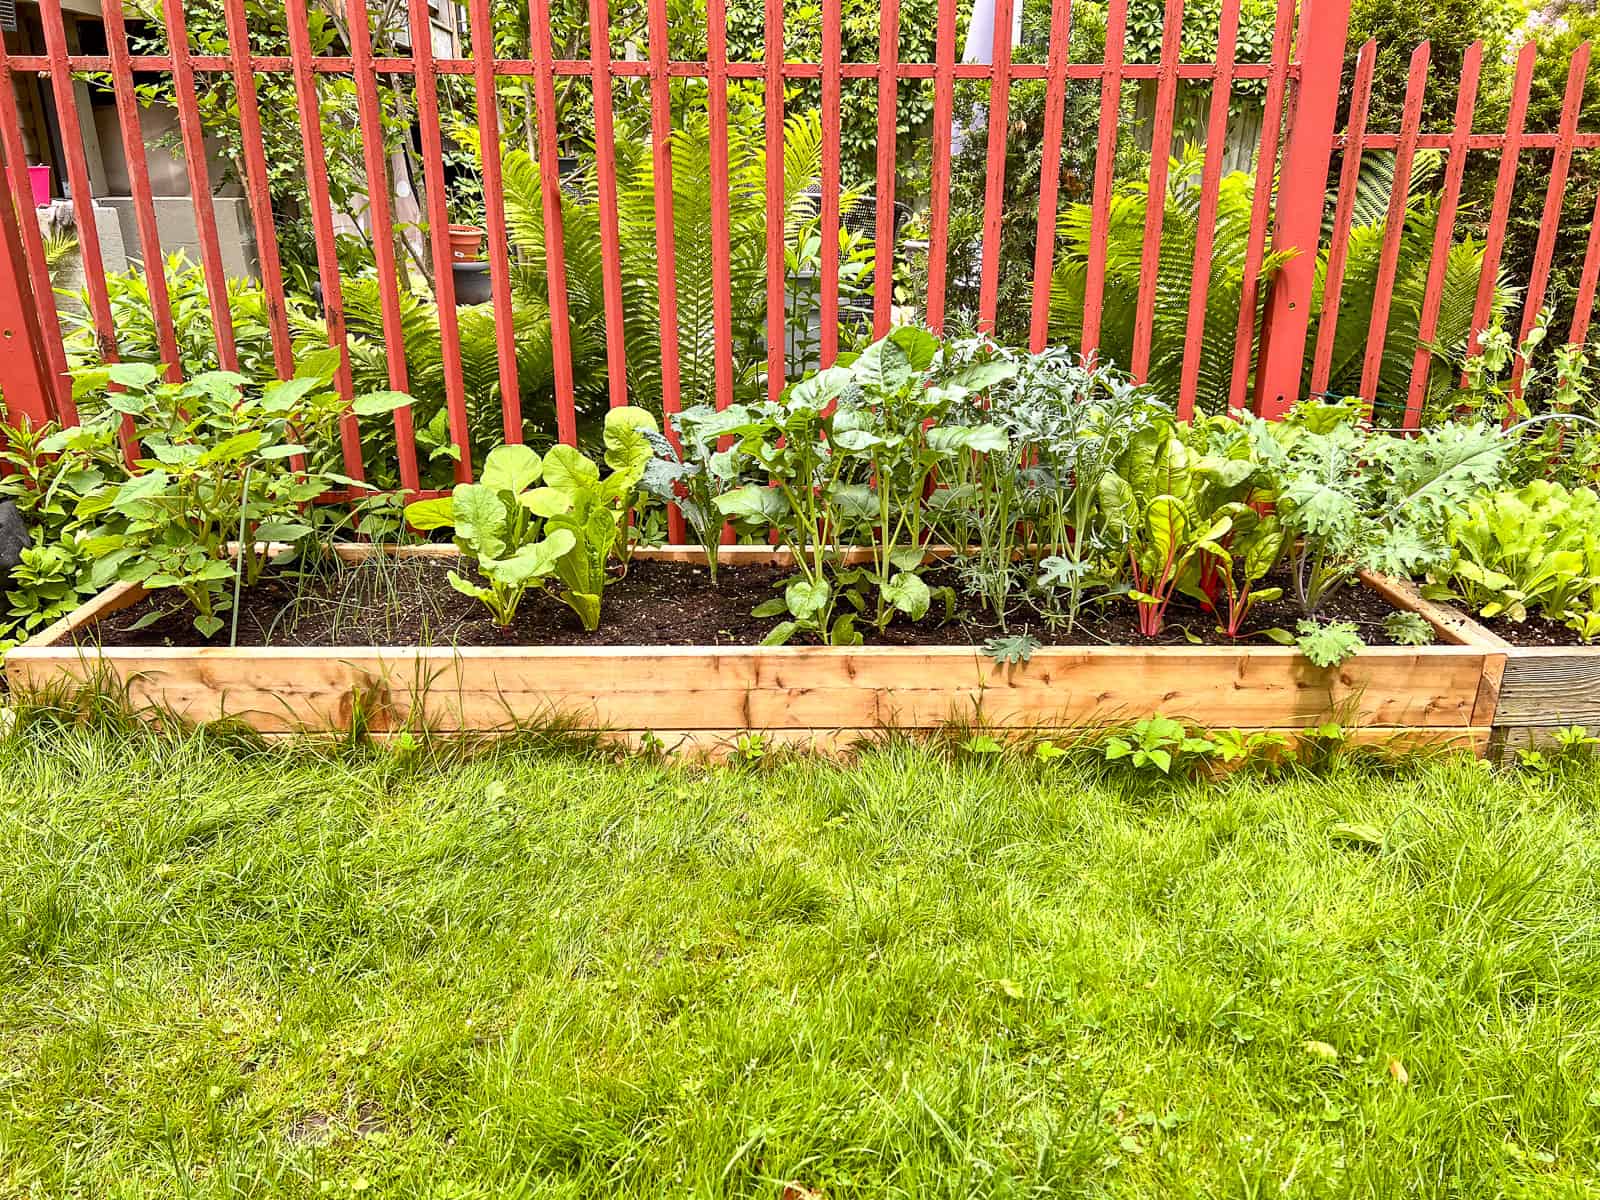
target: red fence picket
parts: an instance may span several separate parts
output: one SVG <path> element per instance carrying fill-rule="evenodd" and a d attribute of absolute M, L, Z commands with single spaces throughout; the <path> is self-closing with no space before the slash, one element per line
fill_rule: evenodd
<path fill-rule="evenodd" d="M 1473 344 L 1491 319 L 1514 204 L 1525 151 L 1551 152 L 1531 270 L 1513 325 L 1525 334 L 1548 297 L 1575 153 L 1600 149 L 1600 133 L 1579 128 L 1591 48 L 1579 46 L 1570 63 L 1559 129 L 1526 130 L 1537 50 L 1520 48 L 1504 130 L 1475 132 L 1483 46 L 1467 50 L 1450 130 L 1424 129 L 1422 114 L 1431 58 L 1426 43 L 1413 54 L 1399 130 L 1367 129 L 1377 47 L 1364 47 L 1348 80 L 1343 71 L 1349 0 L 1280 0 L 1267 61 L 1239 63 L 1240 0 L 1223 0 L 1214 62 L 1183 60 L 1184 0 L 1166 0 L 1157 60 L 1128 62 L 1129 0 L 1111 0 L 1101 61 L 1071 61 L 1072 0 L 1052 0 L 1045 62 L 1013 45 L 1014 0 L 994 0 L 989 62 L 959 62 L 957 0 L 938 0 L 933 62 L 903 58 L 898 0 L 882 4 L 876 61 L 843 61 L 841 0 L 821 0 L 819 61 L 790 61 L 783 0 L 764 0 L 761 61 L 729 61 L 726 0 L 709 0 L 704 61 L 673 58 L 666 0 L 646 0 L 647 56 L 615 58 L 608 0 L 589 0 L 587 57 L 556 59 L 548 0 L 530 0 L 529 59 L 496 56 L 490 0 L 463 0 L 471 56 L 437 56 L 428 36 L 378 58 L 363 0 L 348 5 L 347 45 L 314 51 L 305 0 L 285 0 L 290 53 L 262 55 L 251 45 L 242 0 L 223 0 L 227 54 L 191 45 L 179 0 L 166 0 L 167 53 L 133 55 L 121 10 L 106 12 L 107 54 L 80 54 L 70 47 L 60 0 L 40 0 L 45 54 L 0 50 L 0 155 L 15 208 L 0 227 L 0 359 L 9 420 L 75 420 L 59 315 L 31 205 L 17 88 L 39 75 L 58 121 L 85 274 L 85 310 L 103 361 L 120 351 L 73 76 L 94 71 L 109 79 L 127 161 L 134 229 L 144 262 L 161 262 L 162 244 L 134 89 L 154 74 L 172 79 L 218 365 L 238 363 L 196 87 L 210 77 L 228 77 L 237 89 L 240 171 L 254 232 L 274 373 L 287 379 L 295 364 L 256 85 L 266 76 L 292 78 L 308 167 L 309 215 L 329 343 L 339 351 L 338 391 L 354 393 L 336 224 L 322 160 L 326 116 L 317 81 L 340 76 L 353 82 L 370 197 L 366 215 L 391 389 L 410 387 L 402 313 L 409 284 L 388 176 L 381 80 L 413 80 L 425 224 L 444 361 L 443 394 L 456 480 L 472 479 L 472 425 L 491 398 L 470 394 L 463 373 L 448 225 L 446 138 L 440 88 L 462 79 L 483 113 L 511 76 L 529 87 L 541 196 L 542 262 L 530 262 L 509 243 L 498 116 L 479 125 L 501 437 L 519 441 L 526 427 L 514 305 L 520 272 L 542 269 L 548 294 L 553 434 L 571 444 L 580 439 L 570 287 L 590 285 L 568 270 L 557 88 L 575 80 L 591 89 L 606 392 L 611 404 L 656 400 L 668 414 L 681 408 L 679 266 L 689 254 L 709 261 L 714 402 L 723 407 L 763 376 L 770 395 L 817 362 L 794 361 L 789 345 L 797 324 L 785 266 L 796 230 L 786 226 L 785 96 L 804 83 L 820 94 L 820 197 L 816 208 L 821 366 L 836 360 L 843 330 L 841 104 L 847 83 L 876 85 L 874 265 L 855 282 L 871 289 L 871 330 L 889 327 L 896 262 L 909 261 L 896 206 L 902 83 L 932 83 L 933 116 L 927 222 L 925 321 L 942 332 L 954 288 L 975 288 L 977 327 L 1019 329 L 1036 351 L 1053 336 L 1062 173 L 1041 171 L 1025 313 L 1001 313 L 1009 119 L 1017 83 L 1044 80 L 1043 158 L 1048 169 L 1060 163 L 1070 89 L 1098 89 L 1101 101 L 1089 209 L 1080 351 L 1097 352 L 1113 305 L 1131 324 L 1130 370 L 1140 379 L 1154 367 L 1163 256 L 1193 256 L 1177 409 L 1187 419 L 1197 403 L 1202 345 L 1215 292 L 1212 259 L 1231 105 L 1243 80 L 1264 80 L 1265 101 L 1229 387 L 1230 404 L 1277 416 L 1304 393 L 1328 388 L 1340 321 L 1367 321 L 1358 391 L 1373 406 L 1392 322 L 1411 163 L 1419 150 L 1444 150 L 1446 164 L 1406 393 L 1403 425 L 1417 426 L 1437 363 L 1432 346 L 1471 156 L 1499 159 L 1468 343 Z M 1164 197 L 1183 85 L 1209 84 L 1195 245 L 1174 245 L 1160 200 L 1145 207 L 1136 263 L 1107 262 L 1117 208 L 1114 164 L 1127 86 L 1154 84 L 1149 191 Z M 629 351 L 614 106 L 622 94 L 648 100 L 660 349 L 660 392 L 641 398 Z M 731 115 L 758 97 L 764 108 L 765 362 L 737 364 L 731 274 L 752 249 L 732 244 L 729 147 Z M 673 83 L 704 83 L 710 145 L 710 244 L 686 247 L 674 225 Z M 1341 312 L 1362 156 L 1393 152 L 1395 163 L 1371 313 Z M 984 205 L 975 246 L 950 244 L 957 86 L 980 85 Z M 1600 208 L 1584 241 L 1567 340 L 1587 338 L 1600 279 Z M 147 282 L 155 349 L 171 379 L 183 372 L 168 281 L 156 270 Z M 401 488 L 423 488 L 415 413 L 405 406 L 393 414 Z M 365 477 L 363 434 L 351 412 L 340 429 L 345 473 Z M 430 4 L 408 0 L 411 29 L 431 29 Z M 1309 364 L 1310 323 L 1321 305 Z"/>

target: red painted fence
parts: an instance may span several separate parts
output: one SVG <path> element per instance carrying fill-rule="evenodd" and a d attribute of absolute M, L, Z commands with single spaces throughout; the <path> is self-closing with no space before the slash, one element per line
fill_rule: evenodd
<path fill-rule="evenodd" d="M 1242 80 L 1263 80 L 1266 98 L 1229 400 L 1274 416 L 1298 399 L 1307 344 L 1314 347 L 1311 389 L 1327 387 L 1361 150 L 1394 150 L 1397 161 L 1361 389 L 1372 400 L 1398 266 L 1410 165 L 1419 148 L 1441 149 L 1447 159 L 1420 333 L 1431 339 L 1469 154 L 1498 155 L 1499 170 L 1474 318 L 1474 335 L 1486 325 L 1525 152 L 1552 151 L 1522 322 L 1525 331 L 1545 297 L 1574 149 L 1600 148 L 1600 132 L 1577 129 L 1590 47 L 1573 55 L 1559 129 L 1532 133 L 1524 127 L 1536 50 L 1521 50 L 1504 131 L 1473 130 L 1483 46 L 1472 46 L 1459 82 L 1453 129 L 1420 128 L 1430 55 L 1426 43 L 1413 54 L 1400 130 L 1381 134 L 1366 128 L 1376 47 L 1364 46 L 1349 84 L 1342 78 L 1350 0 L 1282 0 L 1267 62 L 1237 62 L 1241 0 L 1223 0 L 1215 63 L 1181 62 L 1182 0 L 1168 0 L 1158 62 L 1125 62 L 1128 0 L 1110 0 L 1104 60 L 1071 62 L 1072 0 L 1052 0 L 1047 62 L 1013 62 L 1011 0 L 997 0 L 991 63 L 956 63 L 956 0 L 938 0 L 936 61 L 900 61 L 898 0 L 883 0 L 878 62 L 841 62 L 840 0 L 821 4 L 821 62 L 785 61 L 782 0 L 766 0 L 763 62 L 728 61 L 725 0 L 708 0 L 707 61 L 669 61 L 666 0 L 648 0 L 648 55 L 643 61 L 614 58 L 606 0 L 589 0 L 590 58 L 554 60 L 547 0 L 532 0 L 531 59 L 435 58 L 426 36 L 404 57 L 374 57 L 364 0 L 349 0 L 349 55 L 313 54 L 304 0 L 286 0 L 291 52 L 287 57 L 251 53 L 243 0 L 225 0 L 229 54 L 193 53 L 179 0 L 165 0 L 170 55 L 131 56 L 117 3 L 106 4 L 107 55 L 69 53 L 60 0 L 40 0 L 47 54 L 0 56 L 0 149 L 20 214 L 0 204 L 0 369 L 10 420 L 75 420 L 55 304 L 32 207 L 13 82 L 24 71 L 46 77 L 63 129 L 79 128 L 71 72 L 108 73 L 127 144 L 140 257 L 163 261 L 148 176 L 135 135 L 133 73 L 170 73 L 177 85 L 178 113 L 222 364 L 236 361 L 193 78 L 226 72 L 238 85 L 245 182 L 257 243 L 276 370 L 286 378 L 294 366 L 254 80 L 270 72 L 294 77 L 307 163 L 322 160 L 316 77 L 335 73 L 355 80 L 367 172 L 383 177 L 378 76 L 414 76 L 432 258 L 437 282 L 450 435 L 460 449 L 456 478 L 472 476 L 448 240 L 438 77 L 465 77 L 485 107 L 503 77 L 530 79 L 537 117 L 559 437 L 577 437 L 557 156 L 556 81 L 584 76 L 592 85 L 610 403 L 627 403 L 612 97 L 616 80 L 646 78 L 656 180 L 671 180 L 668 80 L 705 79 L 711 150 L 712 235 L 709 247 L 675 242 L 670 182 L 656 188 L 663 406 L 673 412 L 680 403 L 673 264 L 687 255 L 710 255 L 715 291 L 715 399 L 724 405 L 733 397 L 728 156 L 730 81 L 761 80 L 766 114 L 768 388 L 776 393 L 784 378 L 783 148 L 785 84 L 818 79 L 822 93 L 821 362 L 839 352 L 840 98 L 845 79 L 877 83 L 874 330 L 888 326 L 895 245 L 896 111 L 898 81 L 933 80 L 934 105 L 926 321 L 944 327 L 950 266 L 951 121 L 956 80 L 988 84 L 984 246 L 1000 246 L 1008 109 L 1013 82 L 1045 79 L 1044 159 L 1059 161 L 1068 81 L 1099 82 L 1102 98 L 1081 348 L 1093 352 L 1101 337 L 1120 95 L 1127 81 L 1155 80 L 1151 193 L 1165 191 L 1179 80 L 1211 83 L 1188 327 L 1192 348 L 1203 330 L 1231 91 Z M 509 256 L 495 122 L 482 123 L 483 182 L 505 438 L 522 437 Z M 67 137 L 65 166 L 76 206 L 91 317 L 107 360 L 118 354 L 82 145 Z M 337 387 L 352 390 L 327 178 L 310 171 L 310 214 L 332 344 L 342 352 Z M 379 185 L 371 212 L 391 387 L 407 389 L 390 201 Z M 1028 342 L 1042 348 L 1048 337 L 1050 282 L 1057 255 L 1058 172 L 1042 172 Z M 1163 225 L 1153 205 L 1143 227 L 1131 370 L 1139 378 L 1148 371 Z M 1600 274 L 1600 219 L 1587 239 L 1569 339 L 1586 337 Z M 1323 315 L 1315 331 L 1310 325 L 1331 163 L 1343 159 L 1333 198 Z M 179 370 L 165 284 L 159 271 L 149 276 L 159 341 L 173 375 Z M 401 485 L 414 490 L 420 477 L 410 411 L 394 413 Z M 982 255 L 978 312 L 981 325 L 995 325 L 1000 255 Z M 1271 283 L 1257 353 L 1253 318 L 1269 252 L 1293 252 Z M 352 413 L 340 429 L 346 473 L 363 478 L 361 432 Z M 1418 350 L 1404 420 L 1415 425 L 1430 362 L 1426 347 Z M 490 0 L 467 0 L 473 45 L 490 44 Z M 1187 416 L 1196 395 L 1198 354 L 1184 360 L 1179 407 Z M 429 29 L 428 0 L 410 0 L 411 29 Z"/>

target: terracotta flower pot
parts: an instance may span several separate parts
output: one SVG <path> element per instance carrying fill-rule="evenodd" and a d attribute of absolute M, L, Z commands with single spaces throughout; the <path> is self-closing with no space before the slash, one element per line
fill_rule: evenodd
<path fill-rule="evenodd" d="M 453 260 L 457 262 L 476 261 L 482 257 L 482 248 L 485 232 L 481 227 L 451 224 L 449 228 L 449 241 Z"/>

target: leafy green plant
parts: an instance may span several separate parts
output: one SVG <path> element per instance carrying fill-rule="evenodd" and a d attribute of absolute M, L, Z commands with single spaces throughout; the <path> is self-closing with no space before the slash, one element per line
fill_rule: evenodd
<path fill-rule="evenodd" d="M 576 613 L 586 630 L 598 629 L 608 564 L 618 549 L 620 532 L 653 451 L 647 435 L 656 432 L 653 416 L 640 409 L 620 407 L 609 412 L 605 429 L 605 459 L 612 472 L 603 478 L 597 465 L 574 447 L 557 444 L 542 457 L 526 445 L 503 445 L 490 452 L 479 482 L 457 485 L 449 497 L 418 501 L 406 507 L 407 520 L 419 530 L 453 528 L 457 545 L 473 560 L 486 585 L 452 573 L 449 580 L 458 591 L 482 601 L 502 627 L 510 625 L 525 594 L 532 588 L 547 589 L 555 579 L 564 586 L 558 597 Z"/>
<path fill-rule="evenodd" d="M 1217 749 L 1211 740 L 1203 736 L 1193 736 L 1182 722 L 1162 715 L 1136 721 L 1125 736 L 1113 736 L 1106 739 L 1103 750 L 1107 762 L 1126 761 L 1135 769 L 1156 771 L 1165 776 L 1211 757 Z"/>
<path fill-rule="evenodd" d="M 1329 597 L 1350 584 L 1362 569 L 1414 576 L 1450 561 L 1449 522 L 1475 494 L 1498 483 L 1506 466 L 1507 444 L 1499 430 L 1480 423 L 1448 422 L 1410 437 L 1388 435 L 1357 426 L 1355 405 L 1298 404 L 1284 421 L 1274 422 L 1244 417 L 1257 454 L 1281 482 L 1276 511 L 1293 540 L 1289 555 L 1294 596 L 1307 616 L 1315 617 Z"/>
<path fill-rule="evenodd" d="M 1469 603 L 1481 616 L 1522 622 L 1534 611 L 1552 620 L 1570 622 L 1581 631 L 1600 607 L 1600 495 L 1588 488 L 1568 489 L 1538 478 L 1513 491 L 1495 492 L 1471 498 L 1450 524 L 1454 555 L 1442 573 L 1442 593 Z"/>
<path fill-rule="evenodd" d="M 1346 621 L 1321 622 L 1303 619 L 1297 623 L 1295 643 L 1303 655 L 1315 666 L 1322 668 L 1337 667 L 1366 648 L 1355 623 Z"/>
<path fill-rule="evenodd" d="M 302 509 L 342 476 L 298 470 L 290 461 L 308 454 L 308 442 L 324 444 L 343 407 L 318 363 L 305 364 L 305 374 L 256 389 L 243 376 L 225 372 L 202 373 L 181 384 L 163 383 L 153 365 L 129 362 L 75 372 L 74 389 L 86 411 L 100 411 L 96 421 L 110 426 L 126 418 L 145 454 L 133 464 L 137 473 L 114 485 L 111 480 L 82 496 L 73 509 L 75 519 L 111 522 L 83 539 L 80 548 L 96 559 L 93 580 L 98 585 L 117 577 L 136 580 L 149 590 L 172 589 L 193 609 L 195 629 L 208 638 L 218 632 L 240 586 L 254 585 L 278 543 L 297 543 L 313 535 Z"/>
<path fill-rule="evenodd" d="M 951 417 L 956 424 L 971 428 L 997 428 L 1005 437 L 983 452 L 959 455 L 939 468 L 939 486 L 927 499 L 940 537 L 960 550 L 954 561 L 966 591 L 982 597 L 1003 629 L 1012 599 L 1020 592 L 1031 599 L 1045 622 L 1072 630 L 1091 587 L 1103 580 L 1097 566 L 1112 546 L 1097 504 L 1097 489 L 1137 432 L 1168 414 L 1151 395 L 1111 367 L 1090 362 L 1061 349 L 1020 356 L 976 337 L 951 344 L 946 357 L 959 363 L 1000 359 L 1015 363 L 1015 373 L 966 400 Z"/>
<path fill-rule="evenodd" d="M 739 486 L 743 479 L 739 454 L 719 448 L 719 441 L 747 423 L 750 415 L 743 405 L 732 405 L 720 411 L 709 405 L 698 405 L 667 418 L 675 436 L 650 435 L 654 455 L 641 478 L 642 489 L 660 501 L 677 504 L 690 530 L 705 552 L 712 585 L 716 586 L 718 575 L 718 550 L 726 520 L 715 504 L 718 496 Z"/>
<path fill-rule="evenodd" d="M 757 610 L 764 615 L 790 614 L 769 636 L 769 642 L 784 642 L 800 630 L 810 630 L 831 644 L 847 644 L 861 637 L 854 621 L 863 614 L 881 629 L 898 611 L 917 621 L 928 613 L 935 596 L 920 574 L 929 523 L 924 497 L 939 466 L 964 454 L 1004 447 L 1004 436 L 992 427 L 940 423 L 959 401 L 1010 376 L 1015 367 L 999 359 L 942 368 L 940 343 L 930 332 L 900 326 L 861 353 L 788 388 L 782 400 L 747 406 L 741 423 L 727 434 L 753 470 L 770 476 L 772 486 L 749 483 L 717 497 L 717 510 L 727 517 L 775 527 L 802 574 L 786 586 L 783 600 Z M 872 549 L 869 564 L 847 567 L 837 547 L 854 536 Z M 834 616 L 841 599 L 852 611 Z"/>
<path fill-rule="evenodd" d="M 1099 501 L 1110 538 L 1126 545 L 1130 598 L 1137 604 L 1140 633 L 1150 638 L 1162 633 L 1167 610 L 1189 570 L 1202 555 L 1213 558 L 1227 557 L 1218 540 L 1230 532 L 1233 520 L 1225 514 L 1214 519 L 1197 511 L 1193 500 L 1200 486 L 1188 447 L 1174 424 L 1160 423 L 1141 431 L 1133 440 L 1115 472 L 1106 473 L 1099 486 Z"/>
<path fill-rule="evenodd" d="M 545 461 L 526 445 L 503 445 L 489 452 L 478 482 L 458 484 L 449 497 L 422 500 L 406 506 L 407 521 L 420 531 L 450 527 L 463 556 L 469 558 L 484 581 L 483 585 L 452 570 L 447 578 L 458 592 L 482 601 L 500 627 L 510 626 L 528 589 L 547 587 L 559 559 L 573 550 L 577 541 L 570 530 L 547 530 L 539 521 L 565 509 L 564 499 L 547 488 L 533 487 L 545 472 Z"/>
<path fill-rule="evenodd" d="M 11 573 L 11 583 L 6 595 L 8 606 L 6 614 L 7 640 L 19 640 L 69 613 L 96 590 L 89 576 L 90 562 L 75 541 L 63 540 L 25 548 L 20 553 L 20 560 Z"/>
<path fill-rule="evenodd" d="M 1384 634 L 1394 645 L 1419 646 L 1432 644 L 1436 639 L 1434 627 L 1418 613 L 1409 611 L 1396 611 L 1385 617 L 1383 623 Z"/>

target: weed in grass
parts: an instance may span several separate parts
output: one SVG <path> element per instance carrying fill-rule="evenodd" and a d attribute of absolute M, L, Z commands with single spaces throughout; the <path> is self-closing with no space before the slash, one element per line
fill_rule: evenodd
<path fill-rule="evenodd" d="M 975 756 L 883 735 L 846 766 L 771 754 L 752 772 L 509 742 L 298 743 L 269 751 L 243 741 L 28 718 L 0 750 L 0 1196 L 902 1196 L 1586 1196 L 1600 1167 L 1600 911 L 1596 768 L 1579 762 L 1549 775 L 1489 772 L 1459 757 L 1380 771 L 1350 759 L 1327 772 L 1152 782 L 1075 752 L 1041 761 L 1030 744 Z"/>

